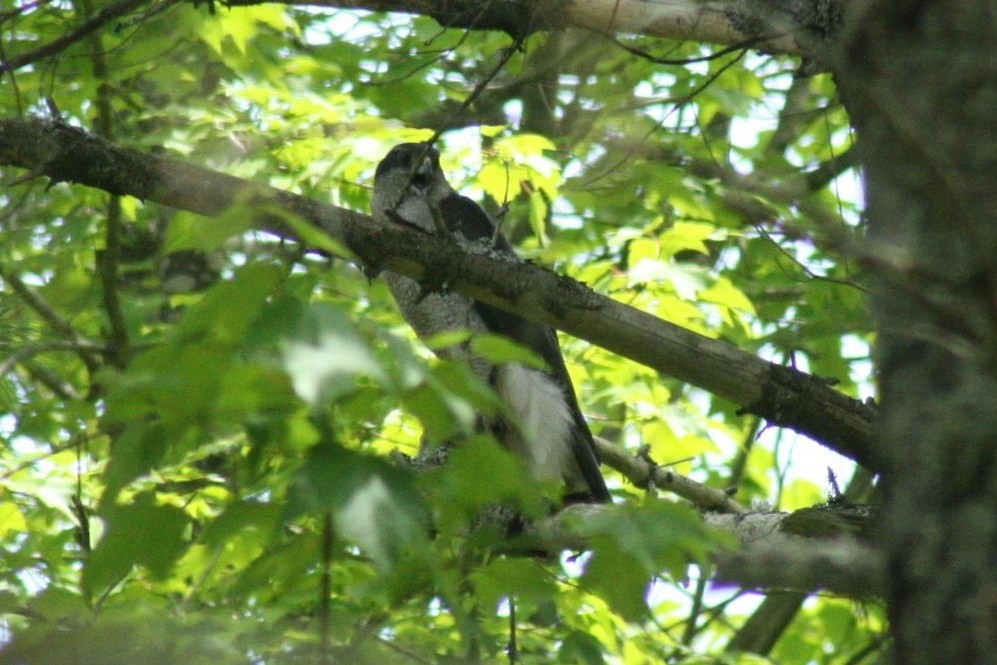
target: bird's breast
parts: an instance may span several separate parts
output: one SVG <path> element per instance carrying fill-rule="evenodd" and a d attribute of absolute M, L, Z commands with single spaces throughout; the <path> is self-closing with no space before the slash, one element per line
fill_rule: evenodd
<path fill-rule="evenodd" d="M 407 277 L 386 270 L 384 277 L 403 316 L 419 337 L 424 340 L 441 333 L 466 330 L 474 334 L 488 331 L 486 325 L 474 308 L 472 299 L 456 292 L 432 292 L 425 295 L 419 283 Z M 471 355 L 466 343 L 436 350 L 437 356 L 471 363 L 473 369 L 480 377 L 487 380 L 491 372 L 492 366 L 482 359 Z"/>

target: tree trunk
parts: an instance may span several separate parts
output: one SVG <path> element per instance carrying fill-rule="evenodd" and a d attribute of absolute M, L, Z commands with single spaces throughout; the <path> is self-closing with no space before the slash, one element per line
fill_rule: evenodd
<path fill-rule="evenodd" d="M 878 354 L 883 408 L 879 422 L 886 493 L 880 537 L 889 562 L 888 590 L 896 663 L 997 663 L 997 218 L 997 0 L 875 0 L 853 3 L 837 53 L 836 70 L 840 90 L 857 129 L 867 176 L 869 236 L 865 257 L 881 277 L 873 304 L 879 330 Z"/>

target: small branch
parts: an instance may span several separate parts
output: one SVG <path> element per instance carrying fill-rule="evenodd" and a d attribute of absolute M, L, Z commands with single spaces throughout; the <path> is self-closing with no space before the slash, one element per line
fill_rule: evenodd
<path fill-rule="evenodd" d="M 98 259 L 98 271 L 102 289 L 102 298 L 109 325 L 107 352 L 108 361 L 116 367 L 123 368 L 127 362 L 129 338 L 118 295 L 120 241 L 122 218 L 120 197 L 113 194 L 108 199 L 105 226 L 105 246 Z M 94 77 L 98 81 L 96 111 L 98 134 L 105 139 L 112 142 L 114 136 L 113 113 L 111 99 L 111 88 L 108 78 L 108 67 L 100 34 L 93 32 L 87 36 Z M 88 13 L 92 13 L 91 0 L 78 0 Z"/>
<path fill-rule="evenodd" d="M 815 114 L 810 103 L 813 96 L 811 90 L 812 77 L 802 74 L 798 71 L 794 76 L 791 84 L 785 95 L 785 103 L 779 113 L 777 125 L 766 147 L 766 152 L 777 157 L 783 157 L 789 146 L 798 139 L 802 130 Z"/>
<path fill-rule="evenodd" d="M 761 238 L 769 242 L 783 256 L 800 270 L 808 278 L 813 280 L 826 282 L 854 288 L 864 293 L 868 293 L 866 287 L 854 281 L 841 279 L 822 275 L 814 272 L 804 263 L 797 258 L 783 247 L 760 225 L 756 224 L 754 228 Z"/>
<path fill-rule="evenodd" d="M 604 439 L 595 436 L 597 453 L 601 461 L 624 475 L 630 482 L 640 487 L 668 490 L 681 497 L 690 501 L 703 510 L 737 514 L 746 512 L 745 508 L 731 498 L 727 492 L 710 487 L 676 473 L 668 468 L 657 465 L 644 457 L 632 455 Z"/>
<path fill-rule="evenodd" d="M 656 64 L 669 65 L 683 67 L 695 63 L 711 61 L 732 53 L 752 47 L 757 40 L 751 39 L 725 47 L 707 55 L 694 57 L 673 59 L 656 56 L 637 47 L 620 40 L 610 33 L 592 28 L 591 31 L 603 37 L 625 52 Z"/>
<path fill-rule="evenodd" d="M 75 387 L 66 381 L 49 368 L 29 360 L 24 360 L 23 365 L 25 370 L 35 382 L 46 386 L 56 395 L 61 399 L 76 401 L 83 399 L 83 396 L 77 391 Z"/>
<path fill-rule="evenodd" d="M 105 247 L 99 261 L 99 273 L 102 289 L 103 302 L 109 325 L 107 351 L 108 361 L 113 365 L 120 368 L 125 366 L 129 353 L 129 337 L 118 294 L 118 269 L 120 250 L 121 208 L 119 196 L 111 195 L 108 201 L 105 238 Z"/>
<path fill-rule="evenodd" d="M 726 653 L 748 652 L 764 656 L 768 654 L 802 607 L 809 594 L 796 591 L 787 591 L 782 593 L 769 594 L 728 642 L 724 648 Z"/>
<path fill-rule="evenodd" d="M 332 516 L 327 510 L 323 515 L 321 548 L 322 566 L 320 585 L 320 595 L 318 608 L 320 651 L 320 662 L 324 665 L 328 665 L 332 662 L 331 637 L 332 559 L 333 555 L 334 527 Z"/>
<path fill-rule="evenodd" d="M 598 174 L 586 180 L 585 187 L 590 188 L 595 183 L 615 171 L 629 161 L 646 142 L 648 138 L 662 127 L 671 114 L 678 111 L 687 105 L 696 97 L 708 88 L 728 70 L 740 61 L 746 54 L 747 50 L 741 50 L 737 55 L 719 67 L 716 71 L 711 73 L 689 93 L 675 100 L 672 109 L 659 120 L 654 125 L 649 131 L 645 133 L 644 139 L 615 163 Z"/>
<path fill-rule="evenodd" d="M 100 353 L 104 351 L 103 347 L 94 343 L 79 341 L 49 341 L 21 346 L 14 351 L 0 363 L 0 377 L 12 370 L 14 366 L 36 355 L 50 351 L 87 352 Z"/>
<path fill-rule="evenodd" d="M 16 75 L 13 71 L 8 71 L 12 91 L 14 98 L 14 104 L 18 117 L 23 117 L 23 107 L 21 98 L 21 94 Z M 0 68 L 7 62 L 7 56 L 4 44 L 4 40 L 0 38 Z M 4 71 L 0 69 L 0 75 Z"/>
<path fill-rule="evenodd" d="M 506 48 L 495 67 L 484 77 L 476 84 L 474 88 L 468 96 L 453 112 L 453 117 L 458 118 L 476 101 L 490 83 L 506 65 L 517 50 L 519 50 L 522 44 L 522 39 L 516 39 L 513 44 Z M 444 126 L 435 131 L 431 138 L 426 142 L 430 145 L 435 144 L 444 130 Z"/>
<path fill-rule="evenodd" d="M 98 368 L 100 364 L 89 350 L 102 347 L 96 343 L 83 337 L 66 321 L 40 296 L 32 290 L 15 274 L 4 269 L 0 269 L 0 276 L 22 300 L 44 320 L 55 332 L 68 340 L 92 375 Z"/>
<path fill-rule="evenodd" d="M 708 584 L 708 578 L 704 576 L 696 580 L 696 586 L 692 596 L 692 601 L 689 613 L 689 617 L 685 620 L 685 628 L 679 643 L 686 647 L 690 647 L 697 632 L 697 623 L 703 609 L 703 597 Z"/>
<path fill-rule="evenodd" d="M 859 165 L 859 156 L 854 144 L 843 152 L 822 163 L 816 168 L 804 174 L 804 179 L 809 190 L 813 192 L 822 189 L 840 175 L 849 169 Z"/>
<path fill-rule="evenodd" d="M 0 73 L 13 70 L 58 53 L 98 30 L 117 18 L 148 2 L 150 0 L 118 0 L 117 2 L 99 11 L 77 28 L 42 46 L 0 63 Z"/>

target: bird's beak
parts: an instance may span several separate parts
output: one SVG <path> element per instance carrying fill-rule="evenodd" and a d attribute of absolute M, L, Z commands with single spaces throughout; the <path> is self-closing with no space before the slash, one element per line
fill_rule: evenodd
<path fill-rule="evenodd" d="M 431 155 L 427 152 L 420 165 L 417 172 L 424 180 L 427 184 L 432 181 L 434 169 L 433 161 Z"/>

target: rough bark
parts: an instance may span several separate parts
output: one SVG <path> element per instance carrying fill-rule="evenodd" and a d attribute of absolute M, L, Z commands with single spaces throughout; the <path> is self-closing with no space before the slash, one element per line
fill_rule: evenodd
<path fill-rule="evenodd" d="M 735 514 L 707 513 L 703 518 L 711 527 L 734 537 L 737 547 L 714 554 L 715 581 L 749 588 L 806 591 L 827 590 L 858 598 L 882 595 L 885 590 L 883 561 L 877 552 L 860 538 L 853 537 L 848 530 L 815 538 L 795 534 L 787 527 L 798 513 L 758 512 Z M 596 522 L 595 516 L 615 509 L 612 505 L 576 504 L 566 508 L 553 517 L 530 525 L 516 545 L 530 551 L 585 550 L 588 546 L 587 526 Z M 807 509 L 833 511 L 830 507 Z"/>
<path fill-rule="evenodd" d="M 859 145 L 866 168 L 870 228 L 868 256 L 881 275 L 873 305 L 879 330 L 878 359 L 883 410 L 878 424 L 885 461 L 881 543 L 888 558 L 888 601 L 897 664 L 997 663 L 997 135 L 997 1 L 873 0 L 855 4 L 847 18 L 836 66 L 839 87 L 861 138 Z"/>
<path fill-rule="evenodd" d="M 572 26 L 605 33 L 628 32 L 675 39 L 730 45 L 743 45 L 771 52 L 802 55 L 821 61 L 825 38 L 837 30 L 842 12 L 842 0 L 267 0 L 286 4 L 411 13 L 431 16 L 443 26 L 473 30 L 502 30 L 517 39 L 536 32 Z M 266 0 L 228 0 L 225 4 L 235 6 L 257 5 Z"/>

